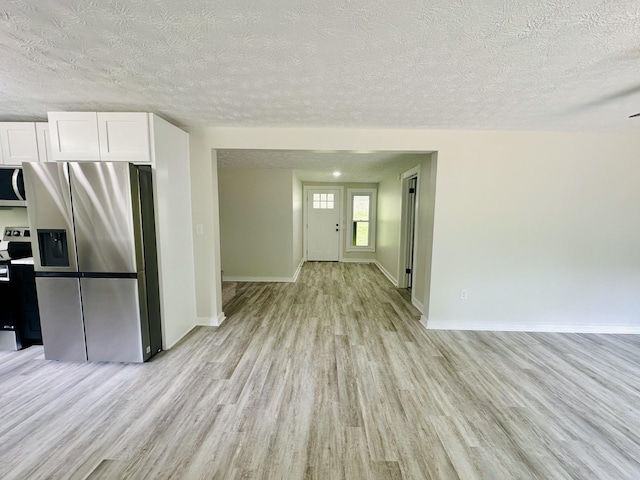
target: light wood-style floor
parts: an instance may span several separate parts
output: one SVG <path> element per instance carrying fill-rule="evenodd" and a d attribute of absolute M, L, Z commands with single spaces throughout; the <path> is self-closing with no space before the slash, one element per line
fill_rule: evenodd
<path fill-rule="evenodd" d="M 228 320 L 219 328 L 198 328 L 176 347 L 144 365 L 45 362 L 38 346 L 19 352 L 0 352 L 0 479 L 116 479 L 161 478 L 184 479 L 403 479 L 639 479 L 640 471 L 640 336 L 424 331 L 417 313 L 374 266 L 359 264 L 306 263 L 297 284 L 238 283 L 236 295 L 226 309 Z"/>

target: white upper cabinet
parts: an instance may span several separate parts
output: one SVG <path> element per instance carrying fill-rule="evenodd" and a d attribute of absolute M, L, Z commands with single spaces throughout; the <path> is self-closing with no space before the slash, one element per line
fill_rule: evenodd
<path fill-rule="evenodd" d="M 54 161 L 52 157 L 50 135 L 49 127 L 47 122 L 36 122 L 35 124 L 37 139 L 38 153 L 40 162 L 49 162 Z"/>
<path fill-rule="evenodd" d="M 149 126 L 147 113 L 97 113 L 98 130 L 100 151 L 100 159 L 104 161 L 127 161 L 135 163 L 150 163 L 150 155 Z"/>
<path fill-rule="evenodd" d="M 98 138 L 97 117 L 95 112 L 49 112 L 48 114 L 52 153 L 53 160 L 59 161 L 74 160 L 100 160 L 100 151 Z"/>
<path fill-rule="evenodd" d="M 38 149 L 37 145 L 35 124 L 32 122 L 2 122 L 0 125 L 0 139 L 2 150 L 3 165 L 20 165 L 24 162 L 38 162 Z"/>
<path fill-rule="evenodd" d="M 151 162 L 148 114 L 144 113 L 90 112 L 48 112 L 49 126 L 51 137 L 52 156 L 55 161 L 91 160 L 114 161 L 124 161 L 141 164 Z"/>

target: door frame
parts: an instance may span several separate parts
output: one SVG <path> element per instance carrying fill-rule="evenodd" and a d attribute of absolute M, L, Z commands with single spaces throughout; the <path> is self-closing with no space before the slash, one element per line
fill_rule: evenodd
<path fill-rule="evenodd" d="M 402 200 L 401 205 L 400 246 L 398 261 L 398 288 L 407 288 L 407 280 L 405 272 L 407 255 L 408 255 L 407 248 L 407 234 L 409 217 L 408 196 L 409 178 L 416 176 L 416 182 L 415 224 L 414 230 L 413 251 L 412 278 L 415 279 L 416 264 L 417 258 L 416 254 L 419 238 L 420 173 L 420 166 L 416 166 L 401 175 L 401 190 Z M 412 303 L 415 305 L 415 285 L 412 285 L 411 294 Z"/>
<path fill-rule="evenodd" d="M 344 208 L 343 203 L 345 187 L 340 185 L 303 185 L 303 222 L 302 226 L 303 230 L 303 260 L 308 262 L 308 191 L 316 189 L 331 189 L 340 191 L 340 196 L 338 208 L 339 210 L 339 248 L 338 261 L 343 262 L 344 238 L 344 227 L 345 223 L 344 214 Z"/>

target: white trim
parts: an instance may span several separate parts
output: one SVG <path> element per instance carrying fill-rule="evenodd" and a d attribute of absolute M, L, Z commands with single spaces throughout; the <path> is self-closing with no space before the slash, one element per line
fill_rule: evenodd
<path fill-rule="evenodd" d="M 313 189 L 340 189 L 340 194 L 339 219 L 340 225 L 339 254 L 338 261 L 342 261 L 344 245 L 344 210 L 343 206 L 344 196 L 344 191 L 345 187 L 342 185 L 303 185 L 303 261 L 308 261 L 308 210 L 308 190 Z"/>
<path fill-rule="evenodd" d="M 299 275 L 303 265 L 306 259 L 302 258 L 293 276 L 289 277 L 264 277 L 242 276 L 225 276 L 224 282 L 264 282 L 287 283 L 295 283 Z"/>
<path fill-rule="evenodd" d="M 219 326 L 223 323 L 226 318 L 224 312 L 222 312 L 215 317 L 196 317 L 196 325 L 201 326 Z"/>
<path fill-rule="evenodd" d="M 376 252 L 376 245 L 377 201 L 377 188 L 347 188 L 347 193 L 346 197 L 347 205 L 347 214 L 346 225 L 347 235 L 345 241 L 345 248 L 346 252 Z M 369 196 L 370 201 L 369 208 L 369 245 L 365 247 L 352 245 L 353 233 L 353 195 Z"/>
<path fill-rule="evenodd" d="M 415 175 L 418 176 L 420 171 L 420 166 L 418 165 L 405 172 L 401 175 L 401 179 L 404 180 L 409 178 Z"/>
<path fill-rule="evenodd" d="M 398 285 L 397 279 L 396 279 L 388 272 L 384 266 L 383 266 L 376 260 L 374 263 L 378 268 L 391 282 L 396 288 Z"/>
<path fill-rule="evenodd" d="M 370 259 L 350 258 L 344 258 L 339 262 L 344 263 L 376 263 L 376 259 Z"/>
<path fill-rule="evenodd" d="M 469 322 L 464 322 L 428 320 L 423 316 L 420 323 L 426 328 L 432 330 L 464 330 L 487 331 L 502 331 L 535 332 L 570 333 L 589 333 L 612 334 L 640 334 L 640 326 L 628 325 L 584 325 L 576 324 L 572 325 L 552 324 L 501 323 Z"/>
<path fill-rule="evenodd" d="M 215 318 L 213 317 L 196 317 L 196 325 L 199 326 L 214 326 L 215 324 Z"/>
<path fill-rule="evenodd" d="M 225 278 L 225 282 L 266 282 L 287 283 L 291 283 L 295 282 L 295 278 L 293 277 L 246 277 L 242 276 L 234 277 L 230 276 Z"/>
<path fill-rule="evenodd" d="M 294 272 L 293 280 L 294 284 L 296 282 L 298 278 L 304 263 L 305 263 L 304 257 L 303 259 L 301 259 L 295 273 Z"/>
<path fill-rule="evenodd" d="M 411 298 L 413 306 L 417 308 L 423 315 L 424 312 L 424 305 L 416 299 L 414 294 L 414 290 L 412 288 L 412 294 Z"/>

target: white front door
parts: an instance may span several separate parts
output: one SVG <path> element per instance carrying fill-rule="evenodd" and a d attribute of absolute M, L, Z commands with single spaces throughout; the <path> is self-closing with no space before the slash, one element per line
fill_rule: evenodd
<path fill-rule="evenodd" d="M 319 188 L 307 190 L 307 261 L 338 261 L 340 253 L 340 211 L 340 189 L 323 189 Z"/>

